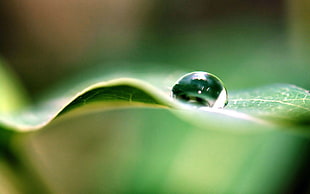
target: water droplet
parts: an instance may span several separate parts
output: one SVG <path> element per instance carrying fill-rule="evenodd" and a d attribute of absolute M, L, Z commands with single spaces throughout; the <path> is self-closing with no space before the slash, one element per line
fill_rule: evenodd
<path fill-rule="evenodd" d="M 214 75 L 206 72 L 198 71 L 200 72 L 195 72 L 189 73 L 181 77 L 172 88 L 172 96 L 176 99 L 182 102 L 198 107 L 205 107 L 222 108 L 227 105 L 228 101 L 228 97 L 227 92 L 224 86 L 222 81 Z"/>

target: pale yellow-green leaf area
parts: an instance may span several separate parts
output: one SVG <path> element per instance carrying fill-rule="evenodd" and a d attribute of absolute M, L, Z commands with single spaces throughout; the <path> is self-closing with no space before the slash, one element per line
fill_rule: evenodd
<path fill-rule="evenodd" d="M 2 115 L 11 113 L 22 108 L 26 103 L 27 99 L 25 93 L 25 92 L 12 72 L 5 64 L 1 58 L 0 59 L 0 87 L 1 91 L 0 100 L 0 112 Z"/>

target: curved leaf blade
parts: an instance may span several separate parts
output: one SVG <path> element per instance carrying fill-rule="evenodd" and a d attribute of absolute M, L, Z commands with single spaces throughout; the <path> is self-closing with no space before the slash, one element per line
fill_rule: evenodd
<path fill-rule="evenodd" d="M 218 109 L 204 108 L 198 109 L 190 107 L 174 100 L 168 94 L 148 83 L 138 79 L 128 78 L 120 78 L 94 84 L 88 87 L 72 96 L 64 96 L 56 98 L 32 107 L 16 114 L 7 116 L 0 117 L 0 125 L 15 131 L 31 131 L 41 129 L 56 118 L 59 118 L 66 114 L 79 113 L 85 114 L 86 111 L 102 110 L 111 108 L 126 107 L 153 107 L 168 108 L 184 119 L 194 124 L 202 125 L 205 128 L 229 129 L 236 128 L 244 130 L 251 128 L 265 129 L 282 128 L 282 126 L 293 126 L 296 128 L 309 125 L 310 111 L 310 105 L 309 101 L 310 97 L 309 91 L 297 87 L 292 85 L 280 84 L 267 86 L 250 90 L 231 92 L 228 106 L 223 109 Z"/>

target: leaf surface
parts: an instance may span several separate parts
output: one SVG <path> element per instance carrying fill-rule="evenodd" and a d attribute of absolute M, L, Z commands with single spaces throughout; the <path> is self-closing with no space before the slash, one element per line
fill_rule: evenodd
<path fill-rule="evenodd" d="M 229 103 L 224 109 L 200 108 L 199 109 L 185 105 L 171 98 L 169 93 L 151 82 L 142 81 L 141 79 L 129 78 L 123 78 L 113 79 L 102 82 L 93 83 L 86 87 L 82 85 L 60 95 L 52 95 L 51 99 L 43 101 L 20 112 L 9 115 L 4 115 L 0 117 L 0 123 L 2 127 L 16 131 L 31 131 L 41 129 L 55 119 L 60 118 L 64 115 L 85 114 L 85 112 L 128 107 L 141 107 L 166 108 L 172 111 L 178 115 L 183 119 L 195 125 L 199 125 L 205 128 L 228 129 L 248 130 L 257 129 L 271 129 L 275 128 L 284 129 L 301 129 L 304 131 L 309 127 L 310 111 L 310 96 L 309 91 L 289 84 L 277 84 L 246 90 L 229 92 Z M 170 86 L 162 86 L 162 88 L 167 88 Z"/>

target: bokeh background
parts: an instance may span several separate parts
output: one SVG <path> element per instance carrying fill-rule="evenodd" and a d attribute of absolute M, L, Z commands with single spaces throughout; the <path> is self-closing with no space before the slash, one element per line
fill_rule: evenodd
<path fill-rule="evenodd" d="M 223 0 L 219 1 L 205 0 L 190 1 L 186 0 L 151 1 L 137 0 L 101 0 L 79 1 L 75 0 L 57 1 L 20 1 L 1 2 L 1 53 L 7 60 L 19 76 L 32 95 L 44 89 L 48 86 L 71 75 L 97 65 L 117 68 L 115 64 L 123 62 L 130 64 L 150 64 L 162 67 L 171 66 L 190 71 L 200 69 L 215 73 L 224 79 L 225 83 L 231 88 L 242 88 L 270 82 L 282 82 L 295 84 L 308 88 L 310 83 L 308 74 L 309 28 L 309 2 L 305 0 L 272 0 L 268 1 L 262 0 L 249 1 L 239 0 Z"/>
<path fill-rule="evenodd" d="M 121 71 L 125 66 L 133 72 L 137 69 L 151 75 L 154 67 L 159 71 L 165 72 L 205 70 L 213 73 L 222 78 L 228 90 L 250 88 L 271 83 L 289 83 L 310 89 L 310 2 L 306 0 L 192 0 L 52 0 L 0 1 L 0 55 L 16 74 L 31 99 L 35 101 L 40 94 L 54 85 L 64 82 L 73 75 L 79 75 L 98 66 L 108 70 Z M 244 135 L 210 131 L 202 131 L 193 127 L 164 110 L 136 110 L 132 112 L 127 110 L 108 113 L 97 113 L 80 118 L 70 119 L 54 124 L 25 142 L 24 156 L 52 191 L 56 192 L 75 193 L 114 191 L 123 192 L 159 192 L 183 191 L 229 193 L 247 193 L 254 190 L 260 193 L 272 193 L 309 192 L 309 140 L 302 137 L 285 134 L 277 134 Z M 163 122 L 153 123 L 151 117 Z"/>

